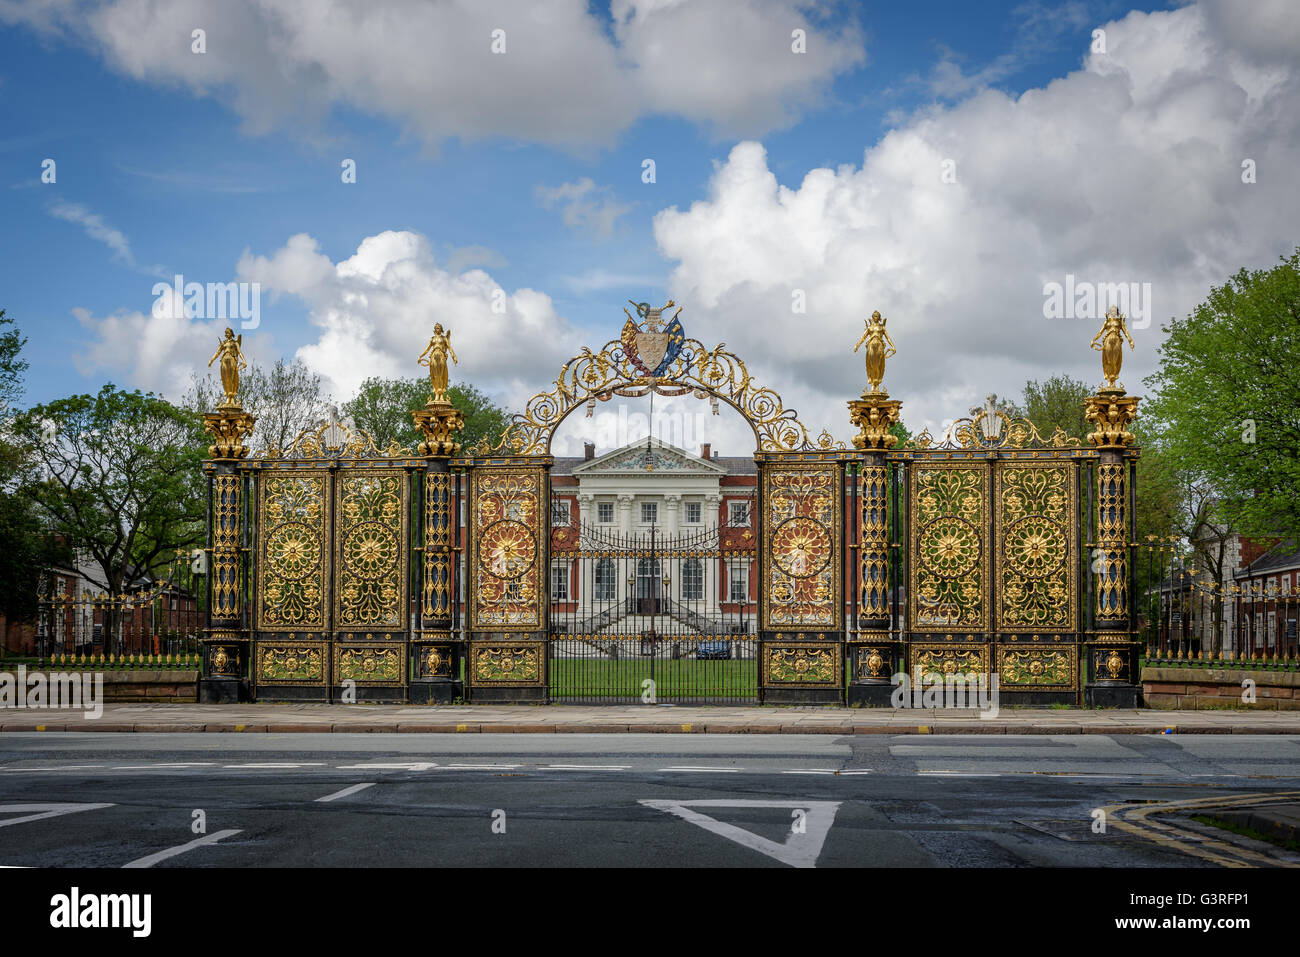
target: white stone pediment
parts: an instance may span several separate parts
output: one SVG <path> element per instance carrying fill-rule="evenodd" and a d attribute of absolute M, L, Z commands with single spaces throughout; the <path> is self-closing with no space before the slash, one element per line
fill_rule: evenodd
<path fill-rule="evenodd" d="M 648 448 L 645 440 L 611 451 L 573 468 L 572 474 L 582 477 L 669 474 L 676 476 L 689 475 L 715 477 L 727 474 L 724 467 L 652 437 Z"/>

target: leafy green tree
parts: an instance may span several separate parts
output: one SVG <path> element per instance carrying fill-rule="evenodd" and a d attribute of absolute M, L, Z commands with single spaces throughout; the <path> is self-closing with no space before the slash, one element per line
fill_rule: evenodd
<path fill-rule="evenodd" d="M 4 326 L 13 326 L 14 320 L 6 315 L 4 310 L 0 308 L 0 414 L 8 414 L 22 396 L 23 390 L 23 379 L 28 367 L 28 362 L 21 357 L 21 351 L 26 341 L 17 328 L 5 329 Z"/>
<path fill-rule="evenodd" d="M 23 378 L 29 364 L 20 355 L 26 340 L 16 327 L 0 331 L 0 416 L 5 421 L 0 435 L 0 616 L 5 617 L 6 632 L 11 624 L 30 621 L 36 616 L 38 597 L 46 571 L 56 558 L 60 557 L 55 541 L 43 525 L 33 503 L 16 489 L 24 461 L 23 449 L 13 433 L 11 418 L 13 409 L 23 394 Z M 15 322 L 0 309 L 0 329 Z"/>
<path fill-rule="evenodd" d="M 174 406 L 155 395 L 117 390 L 110 382 L 96 395 L 77 395 L 32 408 L 16 417 L 13 428 L 24 456 L 21 492 L 35 504 L 47 528 L 100 571 L 96 586 L 118 595 L 135 569 L 159 573 L 170 567 L 177 551 L 201 545 L 205 539 L 206 497 L 202 466 L 206 444 L 198 414 Z"/>
<path fill-rule="evenodd" d="M 411 411 L 424 405 L 429 399 L 429 382 L 425 378 L 395 379 L 372 377 L 364 381 L 355 397 L 343 405 L 343 411 L 358 428 L 368 433 L 382 450 L 393 441 L 406 448 L 413 448 L 423 439 L 411 418 Z M 460 437 L 463 447 L 469 448 L 483 436 L 495 438 L 501 434 L 508 422 L 508 415 L 481 391 L 468 383 L 455 383 L 448 388 L 447 400 L 465 416 L 465 426 Z"/>
<path fill-rule="evenodd" d="M 1046 440 L 1058 429 L 1081 441 L 1086 441 L 1085 436 L 1093 428 L 1084 416 L 1085 398 L 1094 391 L 1086 382 L 1065 375 L 1054 375 L 1043 381 L 1029 380 L 1024 387 L 1021 404 L 1016 407 L 1021 416 L 1031 421 Z"/>
<path fill-rule="evenodd" d="M 1168 335 L 1160 348 L 1160 368 L 1145 380 L 1154 394 L 1142 412 L 1151 429 L 1161 432 L 1172 463 L 1208 489 L 1217 522 L 1255 538 L 1300 538 L 1300 361 L 1300 249 L 1272 268 L 1239 272 L 1209 294 L 1184 320 L 1175 319 L 1162 329 Z"/>
<path fill-rule="evenodd" d="M 428 379 L 416 378 L 392 378 L 370 377 L 363 382 L 356 396 L 342 406 L 343 413 L 351 419 L 354 425 L 371 436 L 379 448 L 385 448 L 395 441 L 404 448 L 413 448 L 422 440 L 411 416 L 411 411 L 425 404 L 430 396 Z"/>
<path fill-rule="evenodd" d="M 253 452 L 272 448 L 283 450 L 303 431 L 325 424 L 334 414 L 320 376 L 312 371 L 298 358 L 286 363 L 282 358 L 268 368 L 253 363 L 241 374 L 238 395 L 242 407 L 257 418 L 248 443 Z M 213 411 L 224 395 L 215 377 L 209 374 L 196 379 L 184 404 L 200 413 Z"/>

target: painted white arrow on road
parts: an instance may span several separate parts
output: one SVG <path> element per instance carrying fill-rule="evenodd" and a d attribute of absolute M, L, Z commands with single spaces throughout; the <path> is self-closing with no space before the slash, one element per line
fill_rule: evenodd
<path fill-rule="evenodd" d="M 640 804 L 673 814 L 710 832 L 797 868 L 810 868 L 815 866 L 841 802 L 834 801 L 703 800 L 683 801 L 641 799 Z M 778 843 L 739 827 L 698 812 L 693 808 L 780 808 L 805 811 L 802 833 L 791 830 L 783 843 Z"/>
<path fill-rule="evenodd" d="M 112 807 L 112 803 L 43 803 L 41 804 L 16 804 L 0 805 L 0 814 L 15 812 L 34 812 L 21 817 L 0 820 L 0 827 L 7 826 L 90 810 Z"/>

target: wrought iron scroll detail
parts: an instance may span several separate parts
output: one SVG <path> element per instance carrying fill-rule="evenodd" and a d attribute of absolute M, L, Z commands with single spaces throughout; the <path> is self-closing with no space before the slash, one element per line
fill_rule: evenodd
<path fill-rule="evenodd" d="M 380 449 L 368 433 L 337 422 L 327 422 L 321 425 L 303 430 L 285 448 L 269 447 L 258 452 L 254 457 L 260 459 L 351 459 L 404 457 L 416 455 L 413 451 L 402 447 L 394 439 L 385 449 Z"/>
<path fill-rule="evenodd" d="M 1052 630 L 1073 631 L 1076 615 L 1077 563 L 1073 543 L 1077 537 L 1077 508 L 1069 463 L 1007 463 L 1002 464 L 997 474 L 996 523 L 1001 541 L 997 574 L 997 628 L 1008 631 Z"/>
<path fill-rule="evenodd" d="M 444 472 L 427 474 L 425 480 L 425 562 L 422 611 L 425 619 L 449 620 L 451 615 L 451 572 L 452 522 L 451 475 Z"/>
<path fill-rule="evenodd" d="M 1100 464 L 1097 470 L 1097 493 L 1096 506 L 1098 551 L 1092 567 L 1097 572 L 1095 613 L 1100 620 L 1119 619 L 1125 617 L 1127 605 L 1126 586 L 1127 571 L 1125 557 L 1126 525 L 1126 487 L 1125 466 L 1121 464 Z"/>
<path fill-rule="evenodd" d="M 985 545 L 988 523 L 987 510 L 989 470 L 986 464 L 953 464 L 941 463 L 918 466 L 911 487 L 911 579 L 907 589 L 913 627 L 922 631 L 957 629 L 982 631 L 986 628 L 989 587 L 989 576 Z"/>
<path fill-rule="evenodd" d="M 841 473 L 838 464 L 796 465 L 767 463 L 762 467 L 763 495 L 762 573 L 763 578 L 762 627 L 777 630 L 798 628 L 838 626 L 841 615 Z"/>
<path fill-rule="evenodd" d="M 326 543 L 329 503 L 326 492 L 327 476 L 325 472 L 302 472 L 288 475 L 268 475 L 262 480 L 259 510 L 258 629 L 270 631 L 295 630 L 319 630 L 325 627 L 325 586 L 328 561 Z"/>
<path fill-rule="evenodd" d="M 239 561 L 240 519 L 242 503 L 242 476 L 236 474 L 216 475 L 213 482 L 212 618 L 223 621 L 236 620 L 240 617 Z"/>
<path fill-rule="evenodd" d="M 1045 439 L 1031 421 L 1021 418 L 1014 418 L 1000 411 L 984 409 L 970 417 L 959 418 L 951 424 L 940 439 L 936 441 L 928 429 L 903 444 L 902 448 L 920 450 L 934 449 L 975 450 L 987 451 L 998 449 L 1074 449 L 1082 444 L 1079 439 L 1058 428 Z"/>
<path fill-rule="evenodd" d="M 862 533 L 860 567 L 860 614 L 870 620 L 889 618 L 888 537 L 886 518 L 886 468 L 882 465 L 865 465 L 861 471 L 861 506 Z"/>
<path fill-rule="evenodd" d="M 470 526 L 471 628 L 475 630 L 513 629 L 522 631 L 542 627 L 542 590 L 544 471 L 537 467 L 518 466 L 472 470 L 472 513 Z"/>
<path fill-rule="evenodd" d="M 512 420 L 495 444 L 485 439 L 471 450 L 478 455 L 499 454 L 546 455 L 553 430 L 570 412 L 585 404 L 591 412 L 597 402 L 607 402 L 615 396 L 638 397 L 652 392 L 666 396 L 694 395 L 698 398 L 714 396 L 735 408 L 755 430 L 759 451 L 843 450 L 847 447 L 824 430 L 815 437 L 775 390 L 755 384 L 743 361 L 721 343 L 711 349 L 696 339 L 681 339 L 680 349 L 657 375 L 646 375 L 627 351 L 624 339 L 610 341 L 597 353 L 586 347 L 563 366 L 552 390 L 536 394 Z"/>
<path fill-rule="evenodd" d="M 337 480 L 338 516 L 336 574 L 336 628 L 343 631 L 369 629 L 399 631 L 406 626 L 407 511 L 407 487 L 404 473 L 359 471 L 342 473 Z"/>

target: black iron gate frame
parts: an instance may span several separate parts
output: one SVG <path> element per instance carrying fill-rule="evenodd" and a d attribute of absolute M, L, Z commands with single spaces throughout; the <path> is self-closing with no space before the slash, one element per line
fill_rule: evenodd
<path fill-rule="evenodd" d="M 732 523 L 729 512 L 713 526 L 695 530 L 661 531 L 655 522 L 647 532 L 626 532 L 581 519 L 576 526 L 552 529 L 551 574 L 564 573 L 572 590 L 564 597 L 551 593 L 548 643 L 549 699 L 567 703 L 692 703 L 741 704 L 758 702 L 758 635 L 750 630 L 758 615 L 748 610 L 757 603 L 749 582 L 757 557 L 755 494 L 748 497 L 745 523 Z M 731 594 L 733 564 L 744 562 L 744 593 L 737 599 Z M 738 605 L 732 621 L 724 605 Z"/>

